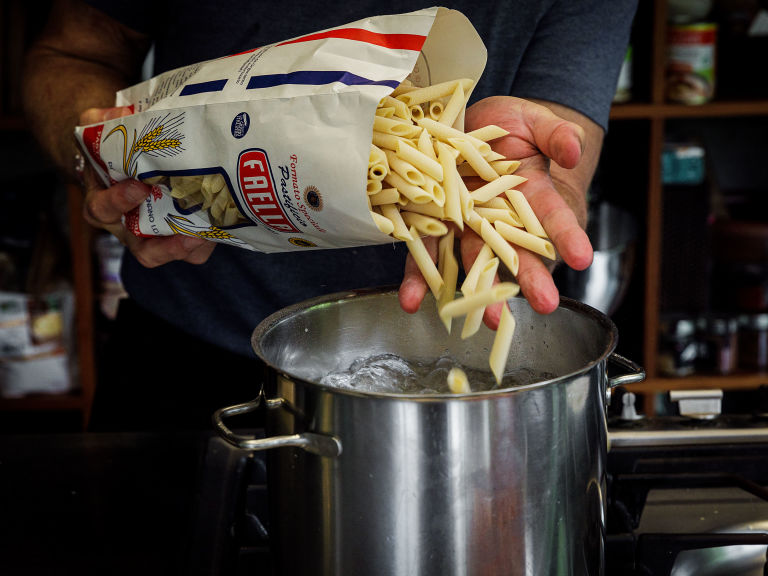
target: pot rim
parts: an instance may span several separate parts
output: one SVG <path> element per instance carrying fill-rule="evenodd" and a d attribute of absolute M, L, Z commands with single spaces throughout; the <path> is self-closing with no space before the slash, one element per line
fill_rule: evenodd
<path fill-rule="evenodd" d="M 261 338 L 277 325 L 300 312 L 319 305 L 342 302 L 355 298 L 364 298 L 397 293 L 397 287 L 382 287 L 361 289 L 337 292 L 308 299 L 283 308 L 270 315 L 260 322 L 254 330 L 251 337 L 252 348 L 261 361 L 273 371 L 289 379 L 333 393 L 359 397 L 404 400 L 425 402 L 452 399 L 478 399 L 490 396 L 499 396 L 510 395 L 537 388 L 554 385 L 574 378 L 590 371 L 609 357 L 615 349 L 618 341 L 618 329 L 611 319 L 600 311 L 582 302 L 561 295 L 559 306 L 587 316 L 601 325 L 610 335 L 605 348 L 598 358 L 591 360 L 581 368 L 554 378 L 512 387 L 456 394 L 457 393 L 403 393 L 360 391 L 326 385 L 292 374 L 290 370 L 276 365 L 265 358 L 260 345 Z M 426 297 L 432 297 L 429 292 Z"/>

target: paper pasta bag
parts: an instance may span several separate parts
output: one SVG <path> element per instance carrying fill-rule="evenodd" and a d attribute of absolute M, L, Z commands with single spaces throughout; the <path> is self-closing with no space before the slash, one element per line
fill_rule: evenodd
<path fill-rule="evenodd" d="M 152 193 L 140 207 L 125 216 L 125 225 L 137 236 L 192 235 L 266 252 L 316 248 L 339 248 L 392 242 L 392 237 L 381 232 L 373 222 L 366 201 L 366 180 L 374 117 L 378 103 L 407 78 L 419 87 L 459 78 L 479 79 L 486 62 L 486 49 L 470 22 L 459 12 L 442 8 L 432 8 L 404 14 L 377 16 L 245 52 L 176 69 L 119 92 L 115 105 L 132 107 L 133 115 L 76 129 L 76 137 L 98 175 L 107 185 L 131 177 L 152 184 Z M 455 123 L 463 124 L 463 112 Z"/>

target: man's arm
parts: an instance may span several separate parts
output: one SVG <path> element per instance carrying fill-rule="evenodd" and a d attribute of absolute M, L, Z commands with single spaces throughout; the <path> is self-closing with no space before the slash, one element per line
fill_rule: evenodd
<path fill-rule="evenodd" d="M 62 170 L 73 176 L 73 160 L 75 148 L 74 129 L 78 124 L 81 112 L 92 107 L 106 108 L 114 105 L 115 92 L 136 80 L 150 43 L 148 38 L 129 29 L 99 11 L 77 0 L 55 0 L 47 25 L 26 56 L 25 71 L 22 88 L 26 114 L 31 130 L 45 151 Z"/>
<path fill-rule="evenodd" d="M 150 43 L 149 38 L 126 27 L 99 11 L 77 0 L 58 0 L 54 3 L 49 23 L 28 54 L 23 89 L 30 127 L 43 148 L 63 172 L 75 177 L 74 160 L 76 149 L 74 129 L 78 124 L 96 123 L 128 113 L 125 109 L 113 108 L 116 91 L 138 80 L 139 72 Z M 215 245 L 202 239 L 178 235 L 159 238 L 139 238 L 128 232 L 122 224 L 122 216 L 141 203 L 149 192 L 149 187 L 135 180 L 127 179 L 105 189 L 86 165 L 84 179 L 86 191 L 84 217 L 90 225 L 110 231 L 125 245 L 143 265 L 150 267 L 160 265 L 172 260 L 183 260 L 193 263 L 205 263 Z"/>

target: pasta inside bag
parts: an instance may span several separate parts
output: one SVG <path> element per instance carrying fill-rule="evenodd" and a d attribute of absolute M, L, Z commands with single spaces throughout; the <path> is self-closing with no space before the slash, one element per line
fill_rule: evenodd
<path fill-rule="evenodd" d="M 134 114 L 99 124 L 77 127 L 76 136 L 92 166 L 107 185 L 130 177 L 152 184 L 152 193 L 141 206 L 124 217 L 127 228 L 140 237 L 186 234 L 265 252 L 349 247 L 393 242 L 391 232 L 378 221 L 382 212 L 368 200 L 377 192 L 369 177 L 374 126 L 390 113 L 381 111 L 383 103 L 404 81 L 415 88 L 468 79 L 468 93 L 483 72 L 487 50 L 468 19 L 458 11 L 435 7 L 404 14 L 377 16 L 244 52 L 167 72 L 117 93 L 116 105 L 132 107 Z M 461 130 L 467 92 L 451 127 Z M 438 106 L 448 106 L 446 97 Z"/>

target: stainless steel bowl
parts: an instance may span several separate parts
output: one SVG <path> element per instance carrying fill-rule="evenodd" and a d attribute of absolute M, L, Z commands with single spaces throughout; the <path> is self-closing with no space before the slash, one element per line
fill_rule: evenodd
<path fill-rule="evenodd" d="M 603 203 L 591 211 L 587 232 L 594 249 L 594 259 L 590 267 L 583 271 L 576 271 L 563 265 L 554 272 L 555 281 L 562 295 L 585 303 L 608 315 L 613 314 L 622 302 L 631 278 L 635 258 L 636 248 L 637 227 L 634 217 L 628 212 L 614 205 Z"/>

